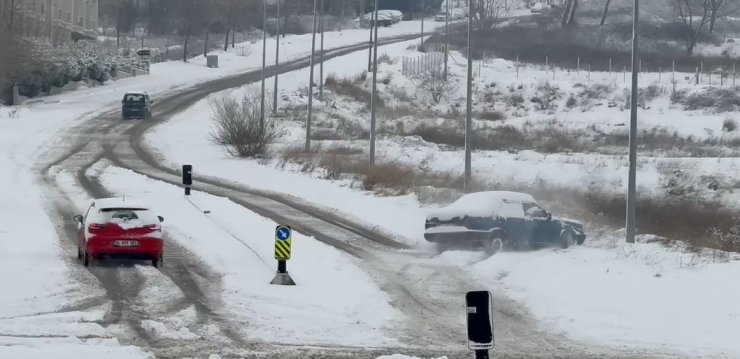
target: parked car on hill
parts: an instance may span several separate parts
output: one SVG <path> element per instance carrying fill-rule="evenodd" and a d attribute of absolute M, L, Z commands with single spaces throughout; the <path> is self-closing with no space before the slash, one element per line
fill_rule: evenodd
<path fill-rule="evenodd" d="M 402 21 L 403 17 L 403 12 L 396 10 L 378 10 L 378 26 L 389 26 Z M 371 26 L 373 22 L 374 18 L 374 12 L 370 12 L 362 16 L 367 26 Z"/>
<path fill-rule="evenodd" d="M 425 225 L 425 240 L 435 243 L 440 251 L 452 248 L 480 248 L 492 254 L 506 248 L 526 249 L 549 244 L 557 244 L 564 248 L 582 244 L 586 237 L 582 224 L 575 220 L 554 217 L 539 205 L 531 195 L 523 193 L 500 191 L 489 191 L 466 194 L 448 206 L 429 212 Z"/>

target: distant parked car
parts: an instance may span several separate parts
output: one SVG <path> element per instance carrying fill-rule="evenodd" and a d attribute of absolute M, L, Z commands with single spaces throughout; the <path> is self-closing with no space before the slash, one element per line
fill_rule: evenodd
<path fill-rule="evenodd" d="M 425 225 L 425 240 L 436 244 L 440 252 L 450 248 L 478 248 L 492 254 L 506 248 L 526 249 L 545 244 L 557 244 L 564 248 L 583 243 L 586 237 L 582 224 L 575 220 L 552 217 L 550 213 L 541 207 L 531 195 L 523 193 L 500 191 L 489 191 L 466 194 L 449 206 L 429 212 Z"/>
<path fill-rule="evenodd" d="M 122 119 L 139 118 L 149 120 L 151 119 L 151 107 L 154 101 L 149 96 L 146 92 L 127 92 L 122 99 Z"/>
<path fill-rule="evenodd" d="M 402 21 L 403 17 L 403 12 L 396 10 L 378 10 L 378 26 L 389 26 L 398 22 Z M 363 16 L 365 23 L 370 26 L 373 24 L 374 16 L 374 12 L 369 12 Z"/>
<path fill-rule="evenodd" d="M 454 21 L 461 20 L 466 18 L 466 13 L 463 9 L 457 8 L 451 8 L 450 11 L 449 19 L 450 21 Z M 438 22 L 442 22 L 446 21 L 446 11 L 444 10 L 435 15 L 435 21 Z"/>
<path fill-rule="evenodd" d="M 107 198 L 95 200 L 90 206 L 84 216 L 78 215 L 74 218 L 78 225 L 78 258 L 83 262 L 84 266 L 88 266 L 96 259 L 112 257 L 147 260 L 151 260 L 153 266 L 158 267 L 162 264 L 163 250 L 163 239 L 161 223 L 165 219 L 154 214 L 145 203 L 124 198 Z"/>

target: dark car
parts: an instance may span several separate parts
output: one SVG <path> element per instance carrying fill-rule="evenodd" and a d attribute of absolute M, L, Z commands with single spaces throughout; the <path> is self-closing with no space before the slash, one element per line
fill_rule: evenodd
<path fill-rule="evenodd" d="M 153 102 L 146 92 L 127 92 L 124 96 L 122 102 L 122 119 L 137 118 L 149 120 L 151 117 L 151 106 Z"/>
<path fill-rule="evenodd" d="M 583 243 L 586 237 L 582 224 L 578 221 L 552 217 L 550 213 L 541 207 L 531 195 L 523 193 L 499 191 L 488 191 L 467 194 L 448 206 L 431 212 L 427 217 L 425 225 L 425 239 L 436 244 L 440 252 L 450 248 L 482 248 L 491 254 L 506 248 L 528 249 L 543 245 L 557 244 L 564 248 Z"/>

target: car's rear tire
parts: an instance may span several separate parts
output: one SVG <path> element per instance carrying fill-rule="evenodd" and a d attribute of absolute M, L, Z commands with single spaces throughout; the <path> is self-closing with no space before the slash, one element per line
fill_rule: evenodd
<path fill-rule="evenodd" d="M 435 242 L 434 244 L 437 253 L 440 254 L 446 251 L 450 248 L 449 245 L 443 242 Z"/>
<path fill-rule="evenodd" d="M 153 267 L 158 268 L 160 268 L 163 264 L 163 258 L 161 255 L 160 257 L 152 259 L 152 263 Z"/>
<path fill-rule="evenodd" d="M 504 249 L 504 244 L 503 239 L 496 235 L 494 235 L 489 239 L 483 242 L 483 248 L 486 253 L 490 255 L 494 255 Z"/>
<path fill-rule="evenodd" d="M 82 253 L 80 248 L 78 244 L 77 259 L 80 260 L 82 259 Z"/>
<path fill-rule="evenodd" d="M 91 265 L 91 259 L 87 254 L 85 250 L 82 255 L 83 266 L 88 267 Z"/>
<path fill-rule="evenodd" d="M 568 230 L 561 235 L 560 244 L 561 248 L 565 249 L 574 246 L 576 243 L 575 235 L 572 231 Z"/>

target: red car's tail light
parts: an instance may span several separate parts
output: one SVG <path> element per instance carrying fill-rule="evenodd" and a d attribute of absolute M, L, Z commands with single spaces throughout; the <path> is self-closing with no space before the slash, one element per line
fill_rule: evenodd
<path fill-rule="evenodd" d="M 106 226 L 103 224 L 99 224 L 93 223 L 88 225 L 88 231 L 91 233 L 98 233 L 104 229 L 105 229 Z"/>
<path fill-rule="evenodd" d="M 161 229 L 160 225 L 156 224 L 149 224 L 151 225 L 146 225 L 143 227 L 153 232 L 157 231 L 161 231 Z"/>

